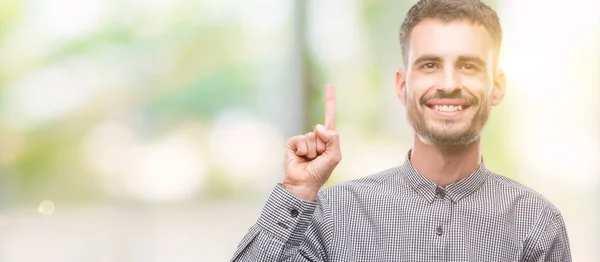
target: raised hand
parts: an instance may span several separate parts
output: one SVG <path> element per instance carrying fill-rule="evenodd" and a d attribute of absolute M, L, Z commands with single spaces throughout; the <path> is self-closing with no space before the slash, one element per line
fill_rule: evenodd
<path fill-rule="evenodd" d="M 336 107 L 334 87 L 329 84 L 325 86 L 325 126 L 321 125 L 316 125 L 314 131 L 303 135 L 295 136 L 287 140 L 286 147 L 285 177 L 282 184 L 284 188 L 291 192 L 300 198 L 309 201 L 314 201 L 320 188 L 325 184 L 335 168 L 341 160 L 341 154 L 338 134 L 335 130 L 335 113 Z"/>

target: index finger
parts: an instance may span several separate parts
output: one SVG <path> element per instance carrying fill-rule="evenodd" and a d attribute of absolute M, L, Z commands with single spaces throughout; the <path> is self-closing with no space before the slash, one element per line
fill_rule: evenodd
<path fill-rule="evenodd" d="M 335 119 L 336 109 L 335 92 L 334 88 L 332 84 L 327 84 L 325 87 L 325 126 L 326 128 L 334 130 L 335 128 Z"/>

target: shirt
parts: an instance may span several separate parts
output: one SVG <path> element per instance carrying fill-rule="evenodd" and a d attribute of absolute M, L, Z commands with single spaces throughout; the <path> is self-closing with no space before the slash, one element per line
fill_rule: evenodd
<path fill-rule="evenodd" d="M 358 261 L 362 262 L 405 261 L 571 261 L 569 242 L 563 219 L 558 209 L 545 198 L 533 190 L 515 181 L 488 170 L 482 161 L 477 171 L 466 178 L 442 188 L 419 174 L 409 161 L 410 151 L 403 164 L 365 177 L 349 181 L 320 190 L 316 202 L 303 201 L 279 185 L 275 186 L 257 221 L 240 243 L 232 261 L 272 262 L 279 261 Z"/>

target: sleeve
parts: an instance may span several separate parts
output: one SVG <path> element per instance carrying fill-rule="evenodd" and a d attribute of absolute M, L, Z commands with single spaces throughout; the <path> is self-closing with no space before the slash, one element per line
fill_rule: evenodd
<path fill-rule="evenodd" d="M 327 245 L 330 241 L 332 229 L 331 217 L 322 191 L 320 192 L 316 202 L 309 202 L 298 198 L 278 184 L 269 197 L 256 223 L 242 239 L 232 260 L 236 262 L 249 261 L 280 262 L 323 262 L 328 261 L 327 254 Z"/>
<path fill-rule="evenodd" d="M 534 232 L 529 240 L 526 244 L 524 252 L 524 261 L 529 261 L 560 262 L 568 262 L 572 261 L 569 241 L 564 221 L 560 213 L 553 213 L 546 217 L 542 217 L 538 225 L 540 225 L 539 230 L 535 231 Z"/>

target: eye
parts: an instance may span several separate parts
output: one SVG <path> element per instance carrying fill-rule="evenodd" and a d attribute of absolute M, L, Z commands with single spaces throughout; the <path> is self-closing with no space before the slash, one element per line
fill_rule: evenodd
<path fill-rule="evenodd" d="M 475 65 L 471 64 L 465 64 L 461 66 L 461 69 L 470 70 L 475 70 L 478 68 Z"/>
<path fill-rule="evenodd" d="M 434 69 L 438 67 L 433 63 L 426 63 L 422 65 L 421 64 L 420 68 L 425 69 Z"/>

